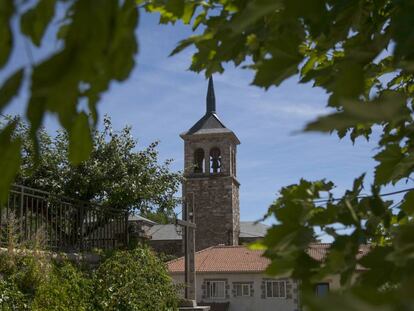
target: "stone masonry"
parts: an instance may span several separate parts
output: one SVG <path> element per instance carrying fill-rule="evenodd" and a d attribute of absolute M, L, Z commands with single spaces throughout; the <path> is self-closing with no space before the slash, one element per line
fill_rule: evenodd
<path fill-rule="evenodd" d="M 239 142 L 233 132 L 225 128 L 225 131 L 215 130 L 205 130 L 198 133 L 190 134 L 185 133 L 180 136 L 184 139 L 185 168 L 184 172 L 185 180 L 183 186 L 183 196 L 188 204 L 193 204 L 194 216 L 195 222 L 197 227 L 195 236 L 196 244 L 196 251 L 204 249 L 208 247 L 221 244 L 228 245 L 238 245 L 238 240 L 240 229 L 239 188 L 239 183 L 236 178 L 236 149 Z M 214 148 L 219 148 L 221 157 L 219 172 L 211 172 L 210 168 L 212 161 L 210 155 L 210 151 Z M 202 172 L 195 172 L 195 151 L 201 149 L 204 151 L 204 166 Z"/>

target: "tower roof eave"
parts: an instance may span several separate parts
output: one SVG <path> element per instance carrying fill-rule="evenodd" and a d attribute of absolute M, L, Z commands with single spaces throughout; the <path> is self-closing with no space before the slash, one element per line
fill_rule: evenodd
<path fill-rule="evenodd" d="M 197 139 L 205 137 L 209 137 L 210 138 L 214 136 L 227 136 L 231 138 L 237 146 L 238 145 L 240 144 L 240 141 L 233 131 L 230 130 L 226 128 L 220 129 L 221 128 L 217 129 L 203 129 L 196 132 L 195 133 L 191 133 L 188 131 L 181 133 L 180 136 L 183 140 L 188 140 Z"/>

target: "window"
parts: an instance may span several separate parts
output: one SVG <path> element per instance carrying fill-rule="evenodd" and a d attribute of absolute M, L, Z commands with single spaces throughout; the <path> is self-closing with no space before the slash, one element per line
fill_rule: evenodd
<path fill-rule="evenodd" d="M 315 287 L 315 295 L 319 297 L 323 297 L 327 295 L 329 292 L 329 283 L 317 283 Z"/>
<path fill-rule="evenodd" d="M 286 298 L 286 286 L 285 281 L 266 281 L 266 297 L 269 298 Z"/>
<path fill-rule="evenodd" d="M 234 292 L 235 296 L 242 297 L 251 296 L 251 284 L 249 283 L 234 283 Z"/>
<path fill-rule="evenodd" d="M 204 171 L 204 150 L 200 148 L 194 152 L 194 173 L 203 173 Z"/>
<path fill-rule="evenodd" d="M 221 171 L 221 156 L 220 149 L 215 147 L 210 150 L 210 173 L 220 173 Z"/>
<path fill-rule="evenodd" d="M 208 281 L 206 282 L 207 290 L 207 298 L 215 298 L 224 299 L 226 295 L 225 294 L 225 281 Z"/>

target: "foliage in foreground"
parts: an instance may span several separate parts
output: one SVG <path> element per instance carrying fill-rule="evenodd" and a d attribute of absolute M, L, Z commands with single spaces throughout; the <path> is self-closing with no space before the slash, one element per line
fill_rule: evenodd
<path fill-rule="evenodd" d="M 112 0 L 95 2 L 90 0 L 50 0 L 28 1 L 1 0 L 0 5 L 0 70 L 7 75 L 0 88 L 0 113 L 22 89 L 25 81 L 29 81 L 26 116 L 30 123 L 29 137 L 36 145 L 38 132 L 47 112 L 55 114 L 61 125 L 69 134 L 69 158 L 73 165 L 87 159 L 92 149 L 92 128 L 96 125 L 98 118 L 97 105 L 101 96 L 109 87 L 111 82 L 126 80 L 135 64 L 134 57 L 138 49 L 135 29 L 138 23 L 138 11 L 135 0 Z M 22 140 L 14 138 L 12 134 L 17 124 L 13 123 L 0 131 L 0 169 L 2 176 L 0 183 L 0 201 L 5 199 L 9 186 L 18 170 Z M 44 58 L 35 60 L 29 51 L 29 61 L 13 68 L 12 57 L 18 36 L 24 36 L 27 41 L 27 49 L 47 48 L 48 52 Z M 50 41 L 45 43 L 44 36 L 51 24 L 55 25 L 51 35 L 56 40 L 49 45 Z M 80 105 L 87 107 L 88 112 L 78 109 Z"/>
<path fill-rule="evenodd" d="M 104 310 L 113 311 L 117 310 L 134 311 L 158 310 L 165 311 L 176 310 L 177 300 L 177 291 L 170 278 L 163 263 L 147 248 L 138 248 L 133 250 L 116 252 L 108 256 L 104 262 L 99 265 L 96 271 L 89 269 L 85 270 L 65 260 L 52 260 L 37 252 L 28 251 L 14 254 L 6 253 L 0 253 L 0 309 L 8 311 L 23 311 L 27 310 L 44 311 L 87 311 Z"/>
<path fill-rule="evenodd" d="M 272 86 L 277 86 L 290 77 L 298 76 L 301 83 L 310 82 L 326 91 L 329 96 L 327 106 L 336 111 L 306 125 L 306 131 L 336 132 L 340 138 L 350 138 L 354 144 L 359 136 L 370 140 L 374 127 L 379 134 L 377 153 L 374 158 L 377 162 L 369 195 L 363 192 L 363 176 L 355 178 L 353 188 L 337 199 L 333 198 L 333 183 L 324 180 L 313 182 L 304 180 L 281 189 L 280 195 L 270 208 L 267 217 L 274 217 L 277 222 L 269 231 L 261 246 L 272 261 L 268 273 L 289 275 L 302 281 L 306 308 L 313 310 L 414 310 L 414 193 L 411 176 L 414 170 L 414 124 L 413 120 L 414 74 L 414 2 L 410 0 L 215 0 L 203 2 L 191 1 L 155 0 L 146 2 L 146 10 L 160 13 L 160 23 L 174 23 L 179 20 L 189 23 L 198 33 L 180 42 L 173 54 L 190 46 L 196 49 L 189 68 L 197 72 L 205 71 L 206 75 L 224 71 L 226 62 L 254 71 L 253 84 L 266 89 Z M 308 245 L 319 235 L 329 235 L 334 241 L 325 265 L 314 261 L 306 253 Z M 314 301 L 312 285 L 332 274 L 340 275 L 342 287 L 341 293 L 332 293 L 327 299 Z M 385 186 L 405 183 L 408 190 L 402 197 L 382 196 Z M 359 245 L 370 242 L 371 251 L 367 257 L 359 258 Z M 367 268 L 354 280 L 357 263 Z"/>
<path fill-rule="evenodd" d="M 278 85 L 290 77 L 298 74 L 302 83 L 310 82 L 329 93 L 328 106 L 336 110 L 333 114 L 320 118 L 307 126 L 307 130 L 327 132 L 336 131 L 341 138 L 347 135 L 354 141 L 360 136 L 370 138 L 373 126 L 381 131 L 372 196 L 364 199 L 358 197 L 362 187 L 360 179 L 356 178 L 354 188 L 339 200 L 315 202 L 322 194 L 330 193 L 332 185 L 323 181 L 311 183 L 304 181 L 282 189 L 280 198 L 269 209 L 269 216 L 275 216 L 279 222 L 269 232 L 264 243 L 270 258 L 288 273 L 307 282 L 313 282 L 329 271 L 340 273 L 345 287 L 342 297 L 330 296 L 326 306 L 313 307 L 312 302 L 304 302 L 315 310 L 342 306 L 346 310 L 414 310 L 414 272 L 414 225 L 413 221 L 414 191 L 407 192 L 403 200 L 385 203 L 379 195 L 383 186 L 409 180 L 414 168 L 414 135 L 412 98 L 414 93 L 414 2 L 410 0 L 217 0 L 202 1 L 181 0 L 155 0 L 143 2 L 147 11 L 160 13 L 162 23 L 183 21 L 202 32 L 181 42 L 174 53 L 193 45 L 196 51 L 192 59 L 191 69 L 198 72 L 205 70 L 207 75 L 224 71 L 223 63 L 230 62 L 256 72 L 253 84 L 266 88 Z M 25 74 L 29 76 L 31 88 L 27 112 L 31 126 L 30 137 L 34 139 L 46 111 L 57 113 L 62 125 L 70 134 L 71 162 L 77 163 L 86 158 L 91 149 L 88 118 L 76 109 L 82 99 L 87 98 L 94 119 L 99 96 L 113 79 L 124 80 L 133 66 L 132 57 L 136 50 L 134 31 L 138 13 L 133 1 L 107 0 L 98 9 L 91 0 L 40 0 L 31 8 L 18 10 L 13 0 L 0 1 L 0 27 L 4 31 L 0 39 L 0 70 L 8 63 L 13 46 L 11 20 L 20 12 L 21 32 L 37 45 L 41 45 L 44 32 L 52 20 L 56 2 L 68 2 L 65 17 L 60 21 L 58 39 L 64 47 L 48 58 L 33 65 L 33 70 L 19 69 L 7 78 L 0 90 L 0 110 L 18 93 Z M 21 140 L 13 138 L 14 123 L 0 132 L 0 173 L 0 197 L 5 194 L 18 169 Z M 335 240 L 326 267 L 311 261 L 304 250 L 314 233 L 315 225 Z M 355 284 L 346 284 L 356 260 L 358 245 L 364 242 L 372 243 L 372 252 L 363 262 L 369 269 Z M 275 263 L 271 271 L 278 273 Z"/>

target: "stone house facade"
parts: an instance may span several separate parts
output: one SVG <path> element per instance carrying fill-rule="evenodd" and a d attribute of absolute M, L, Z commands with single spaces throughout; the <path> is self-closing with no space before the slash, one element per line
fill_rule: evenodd
<path fill-rule="evenodd" d="M 292 278 L 281 277 L 275 278 L 266 275 L 265 270 L 270 263 L 269 259 L 265 258 L 262 251 L 250 249 L 246 246 L 228 246 L 221 245 L 208 248 L 196 253 L 195 258 L 197 302 L 201 305 L 211 305 L 211 311 L 296 311 L 300 310 L 300 283 Z M 315 296 L 325 296 L 329 291 L 340 289 L 340 275 L 327 276 L 322 282 L 315 285 Z M 184 258 L 178 258 L 167 263 L 168 270 L 174 281 L 178 284 L 184 284 Z M 311 243 L 308 249 L 308 254 L 315 260 L 323 262 L 329 252 L 330 244 L 326 243 Z M 369 245 L 360 245 L 359 256 L 365 256 L 369 251 Z M 356 274 L 363 270 L 363 267 L 357 267 Z"/>
<path fill-rule="evenodd" d="M 294 280 L 287 278 L 271 278 L 264 273 L 269 261 L 262 256 L 262 252 L 250 250 L 244 246 L 214 246 L 196 253 L 196 281 L 197 301 L 199 305 L 209 305 L 212 311 L 226 310 L 231 311 L 269 311 L 273 310 L 288 311 L 294 311 L 299 310 L 299 304 L 298 283 Z M 184 282 L 184 258 L 179 259 L 168 262 L 168 268 L 175 282 L 179 284 Z"/>

